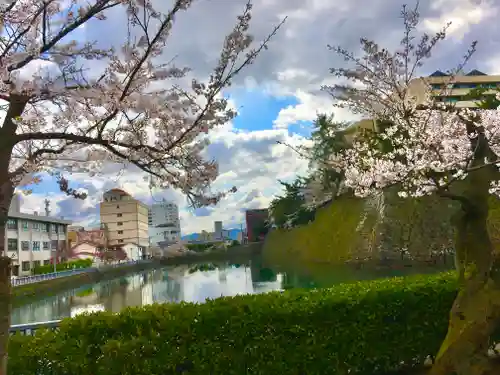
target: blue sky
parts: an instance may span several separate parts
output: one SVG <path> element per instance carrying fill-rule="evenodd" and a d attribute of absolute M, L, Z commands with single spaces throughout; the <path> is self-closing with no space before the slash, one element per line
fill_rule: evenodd
<path fill-rule="evenodd" d="M 242 103 L 237 108 L 239 115 L 233 122 L 235 128 L 250 131 L 264 130 L 273 128 L 273 123 L 277 118 L 281 110 L 298 105 L 300 103 L 296 96 L 290 96 L 276 97 L 263 90 L 251 89 L 239 89 L 232 91 L 228 97 L 238 103 Z M 311 121 L 299 121 L 298 123 L 289 125 L 289 131 L 295 133 L 305 136 L 310 136 Z"/>

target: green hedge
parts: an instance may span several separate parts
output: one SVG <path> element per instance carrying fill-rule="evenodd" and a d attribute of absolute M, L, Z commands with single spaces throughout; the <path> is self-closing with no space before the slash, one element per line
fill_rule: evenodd
<path fill-rule="evenodd" d="M 206 251 L 211 248 L 216 247 L 216 245 L 212 243 L 205 244 L 201 243 L 203 244 L 189 244 L 185 245 L 187 249 L 197 252 L 202 252 Z"/>
<path fill-rule="evenodd" d="M 453 275 L 449 274 L 388 279 L 340 285 L 327 289 L 290 291 L 222 298 L 199 305 L 186 303 L 154 305 L 143 308 L 129 308 L 119 314 L 101 313 L 81 316 L 64 321 L 59 332 L 40 332 L 34 337 L 15 336 L 11 338 L 9 350 L 9 373 L 19 375 L 151 375 L 184 373 L 201 375 L 214 374 L 239 375 L 247 374 L 264 375 L 289 374 L 299 375 L 348 374 L 379 375 L 400 368 L 403 361 L 408 367 L 423 362 L 427 355 L 436 353 L 447 329 L 448 312 L 456 293 L 456 281 Z"/>
<path fill-rule="evenodd" d="M 92 259 L 81 259 L 81 260 L 59 263 L 56 264 L 56 271 L 59 272 L 76 268 L 88 268 L 92 266 Z M 50 264 L 36 267 L 32 270 L 33 275 L 45 274 L 54 272 L 54 264 Z"/>

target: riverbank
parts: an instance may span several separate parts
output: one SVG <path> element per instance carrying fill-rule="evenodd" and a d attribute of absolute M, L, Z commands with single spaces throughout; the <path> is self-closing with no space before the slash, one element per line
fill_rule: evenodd
<path fill-rule="evenodd" d="M 36 283 L 18 286 L 13 288 L 13 307 L 15 307 L 28 303 L 34 299 L 38 299 L 42 297 L 48 297 L 64 291 L 108 280 L 149 269 L 155 268 L 160 266 L 159 262 L 154 261 L 143 262 L 115 267 L 100 269 L 90 272 L 48 280 Z"/>
<path fill-rule="evenodd" d="M 237 263 L 240 261 L 247 260 L 250 258 L 261 255 L 263 246 L 263 243 L 258 242 L 231 247 L 227 249 L 220 249 L 196 253 L 186 253 L 186 254 L 164 257 L 158 259 L 159 263 L 165 266 L 172 266 L 184 264 L 192 264 L 206 262 L 228 261 Z"/>

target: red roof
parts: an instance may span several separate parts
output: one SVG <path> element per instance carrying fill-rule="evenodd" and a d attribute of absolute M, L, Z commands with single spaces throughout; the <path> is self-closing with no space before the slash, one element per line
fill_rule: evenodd
<path fill-rule="evenodd" d="M 121 189 L 115 188 L 113 189 L 111 189 L 110 192 L 114 192 L 119 193 L 125 195 L 130 195 L 130 194 Z"/>

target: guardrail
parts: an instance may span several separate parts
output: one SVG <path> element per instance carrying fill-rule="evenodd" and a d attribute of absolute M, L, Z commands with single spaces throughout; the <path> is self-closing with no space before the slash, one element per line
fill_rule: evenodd
<path fill-rule="evenodd" d="M 57 278 L 64 277 L 87 272 L 91 272 L 95 271 L 95 268 L 77 268 L 79 269 L 74 269 L 44 274 L 21 277 L 15 278 L 10 281 L 13 287 L 49 280 Z"/>
<path fill-rule="evenodd" d="M 30 323 L 26 324 L 12 325 L 9 330 L 10 335 L 18 334 L 30 336 L 34 335 L 37 330 L 42 328 L 54 330 L 57 330 L 60 324 L 61 320 L 51 320 L 53 321 L 40 322 Z"/>
<path fill-rule="evenodd" d="M 124 262 L 112 264 L 104 264 L 99 267 L 95 267 L 74 269 L 57 272 L 49 273 L 45 274 L 28 276 L 15 278 L 11 280 L 11 284 L 13 287 L 30 284 L 53 279 L 58 278 L 70 276 L 82 273 L 94 272 L 100 269 L 105 269 L 114 268 L 127 265 L 142 263 L 147 263 L 152 261 L 148 259 L 146 260 L 135 260 Z"/>

